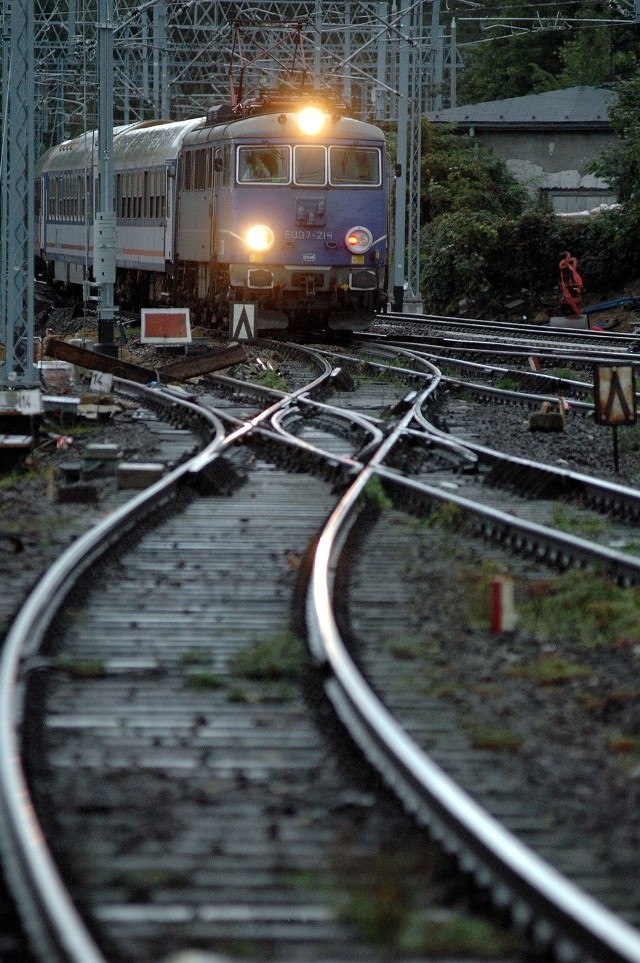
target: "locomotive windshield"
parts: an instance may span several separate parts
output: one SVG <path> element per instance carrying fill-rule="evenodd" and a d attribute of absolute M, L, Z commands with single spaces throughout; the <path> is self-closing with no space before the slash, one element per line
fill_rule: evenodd
<path fill-rule="evenodd" d="M 290 178 L 289 168 L 290 164 L 290 154 L 288 148 L 239 147 L 238 152 L 238 180 L 244 183 L 288 183 Z"/>
<path fill-rule="evenodd" d="M 326 149 L 321 146 L 311 146 L 299 145 L 294 148 L 295 183 L 301 185 L 324 185 L 326 181 Z"/>
<path fill-rule="evenodd" d="M 280 147 L 244 146 L 237 148 L 237 179 L 239 183 L 255 185 L 289 184 L 292 173 L 295 185 L 315 187 L 329 185 L 339 187 L 378 187 L 382 184 L 381 171 L 381 151 L 376 147 L 339 146 L 297 145 L 293 148 L 293 165 L 291 161 L 291 149 L 284 145 Z"/>
<path fill-rule="evenodd" d="M 329 150 L 330 174 L 330 183 L 334 185 L 371 186 L 377 186 L 381 183 L 380 174 L 380 150 L 373 148 L 338 147 L 332 146 Z"/>

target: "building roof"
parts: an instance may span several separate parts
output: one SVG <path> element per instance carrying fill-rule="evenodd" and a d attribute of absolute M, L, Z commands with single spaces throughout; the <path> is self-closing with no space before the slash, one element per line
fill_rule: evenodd
<path fill-rule="evenodd" d="M 428 119 L 435 123 L 452 123 L 479 128 L 531 127 L 567 125 L 592 128 L 610 129 L 609 112 L 617 100 L 617 95 L 614 91 L 601 87 L 576 86 L 548 92 L 504 99 L 427 112 Z"/>

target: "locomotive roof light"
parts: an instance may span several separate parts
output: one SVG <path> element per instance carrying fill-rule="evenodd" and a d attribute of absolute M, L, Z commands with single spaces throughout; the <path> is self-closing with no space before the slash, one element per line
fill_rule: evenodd
<path fill-rule="evenodd" d="M 256 252 L 265 252 L 269 250 L 273 247 L 275 240 L 275 236 L 273 231 L 269 226 L 261 224 L 257 224 L 248 229 L 245 236 L 246 242 L 250 249 Z"/>
<path fill-rule="evenodd" d="M 360 254 L 364 253 L 369 250 L 373 242 L 373 237 L 371 233 L 366 227 L 360 226 L 354 226 L 345 234 L 345 242 L 347 249 L 353 253 Z"/>
<path fill-rule="evenodd" d="M 304 134 L 311 136 L 319 134 L 324 127 L 326 118 L 322 110 L 315 106 L 306 106 L 299 111 L 297 120 L 300 131 Z"/>

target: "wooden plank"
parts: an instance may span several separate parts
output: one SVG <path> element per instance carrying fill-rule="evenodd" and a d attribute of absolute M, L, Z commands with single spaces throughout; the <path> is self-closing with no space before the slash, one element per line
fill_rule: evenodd
<path fill-rule="evenodd" d="M 148 368 L 82 348 L 54 337 L 48 337 L 42 349 L 47 356 L 70 362 L 80 367 L 114 375 L 141 384 L 147 384 L 153 381 L 184 380 L 213 371 L 219 370 L 246 360 L 245 351 L 240 345 L 234 342 L 221 349 L 183 359 L 155 369 Z"/>
<path fill-rule="evenodd" d="M 43 347 L 44 355 L 69 362 L 83 368 L 104 372 L 141 384 L 146 384 L 157 379 L 156 372 L 150 369 L 77 346 L 54 337 L 50 337 L 45 340 Z"/>
<path fill-rule="evenodd" d="M 221 349 L 216 349 L 205 354 L 192 356 L 166 365 L 158 370 L 163 380 L 167 378 L 176 378 L 180 380 L 184 380 L 228 367 L 246 361 L 246 354 L 242 346 L 234 342 Z"/>

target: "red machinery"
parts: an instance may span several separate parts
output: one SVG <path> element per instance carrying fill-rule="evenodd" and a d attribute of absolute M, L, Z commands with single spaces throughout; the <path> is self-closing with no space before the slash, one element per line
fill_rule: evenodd
<path fill-rule="evenodd" d="M 560 278 L 559 283 L 559 305 L 564 314 L 571 313 L 578 315 L 582 314 L 580 298 L 583 287 L 583 281 L 577 270 L 577 259 L 568 252 L 564 252 L 559 263 Z"/>

